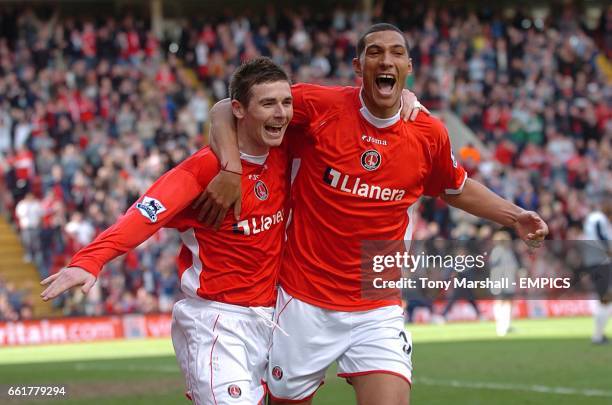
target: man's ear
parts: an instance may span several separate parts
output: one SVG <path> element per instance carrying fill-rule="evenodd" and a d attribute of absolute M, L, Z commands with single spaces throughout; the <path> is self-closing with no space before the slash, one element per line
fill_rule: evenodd
<path fill-rule="evenodd" d="M 359 58 L 353 58 L 353 59 L 352 63 L 355 74 L 359 77 L 363 77 L 361 66 L 361 64 Z"/>
<path fill-rule="evenodd" d="M 241 119 L 245 117 L 246 113 L 245 109 L 242 104 L 238 100 L 233 99 L 231 102 L 232 110 L 233 114 L 237 119 Z"/>
<path fill-rule="evenodd" d="M 408 75 L 412 74 L 413 73 L 413 69 L 412 58 L 409 58 L 409 62 Z"/>

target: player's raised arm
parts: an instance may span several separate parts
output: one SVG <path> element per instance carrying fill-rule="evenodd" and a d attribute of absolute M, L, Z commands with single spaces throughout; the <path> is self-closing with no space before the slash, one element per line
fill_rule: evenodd
<path fill-rule="evenodd" d="M 529 246 L 538 247 L 544 239 L 548 233 L 548 228 L 545 222 L 541 219 L 537 213 L 525 210 L 502 198 L 477 181 L 471 179 L 467 179 L 460 194 L 443 194 L 441 197 L 450 205 L 454 207 L 459 208 L 473 215 L 493 221 L 508 227 L 514 228 L 521 239 L 526 242 Z"/>
<path fill-rule="evenodd" d="M 103 266 L 111 260 L 135 248 L 151 236 L 170 221 L 174 216 L 188 206 L 198 194 L 202 191 L 202 187 L 192 174 L 177 168 L 167 173 L 155 182 L 118 221 L 102 233 L 91 243 L 76 254 L 67 267 L 42 281 L 42 285 L 48 286 L 41 294 L 42 299 L 46 301 L 54 298 L 73 287 L 81 285 L 84 293 L 88 292 L 95 282 L 97 277 Z"/>
<path fill-rule="evenodd" d="M 211 225 L 218 229 L 229 208 L 234 204 L 234 214 L 237 221 L 239 217 L 241 208 L 241 181 L 242 169 L 237 138 L 237 132 L 230 99 L 224 99 L 215 104 L 210 112 L 211 122 L 210 135 L 209 133 L 211 147 L 221 163 L 221 171 L 210 183 L 206 189 L 193 204 L 194 209 L 200 206 L 198 220 L 204 220 L 206 224 Z"/>

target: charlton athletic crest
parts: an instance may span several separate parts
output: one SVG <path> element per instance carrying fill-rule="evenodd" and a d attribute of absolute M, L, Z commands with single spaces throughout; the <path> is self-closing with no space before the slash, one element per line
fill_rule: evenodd
<path fill-rule="evenodd" d="M 241 390 L 239 386 L 235 384 L 233 384 L 228 387 L 228 394 L 233 398 L 239 398 L 241 395 Z"/>
<path fill-rule="evenodd" d="M 281 380 L 283 376 L 283 372 L 281 368 L 279 366 L 275 366 L 272 370 L 272 375 L 275 380 Z"/>
<path fill-rule="evenodd" d="M 380 166 L 381 162 L 381 156 L 378 151 L 374 150 L 368 150 L 361 155 L 361 164 L 366 170 L 371 171 L 376 170 Z"/>
<path fill-rule="evenodd" d="M 263 201 L 267 199 L 269 195 L 269 193 L 267 187 L 263 181 L 259 180 L 255 183 L 254 189 L 255 195 L 256 195 L 258 199 Z"/>

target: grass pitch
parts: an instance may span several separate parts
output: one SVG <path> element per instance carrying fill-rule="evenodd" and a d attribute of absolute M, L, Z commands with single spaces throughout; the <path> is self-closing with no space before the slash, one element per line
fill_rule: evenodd
<path fill-rule="evenodd" d="M 411 404 L 511 405 L 520 404 L 568 404 L 612 405 L 612 345 L 595 346 L 590 343 L 592 320 L 588 318 L 556 319 L 515 321 L 516 333 L 503 338 L 494 337 L 494 324 L 489 322 L 410 326 L 414 344 L 413 358 L 414 378 Z M 167 340 L 141 340 L 0 349 L 0 403 L 15 404 L 67 403 L 72 404 L 189 404 L 183 395 L 183 381 L 174 357 L 171 342 Z M 328 405 L 351 404 L 355 403 L 353 391 L 344 380 L 336 377 L 332 366 L 323 386 L 314 399 L 314 404 Z M 68 393 L 61 400 L 14 398 L 6 395 L 9 386 L 64 385 Z M 608 336 L 612 335 L 612 325 L 608 326 Z"/>

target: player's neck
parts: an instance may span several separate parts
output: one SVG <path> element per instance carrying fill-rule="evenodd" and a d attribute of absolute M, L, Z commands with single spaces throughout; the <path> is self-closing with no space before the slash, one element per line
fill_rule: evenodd
<path fill-rule="evenodd" d="M 267 155 L 269 151 L 269 147 L 256 142 L 254 139 L 254 137 L 249 135 L 246 128 L 238 123 L 237 134 L 239 151 L 244 154 L 252 156 L 260 156 Z"/>
<path fill-rule="evenodd" d="M 359 93 L 359 98 L 362 106 L 360 111 L 362 116 L 376 126 L 380 128 L 384 128 L 394 124 L 400 119 L 400 112 L 403 102 L 401 98 L 389 108 L 381 107 L 375 103 L 372 99 L 362 88 Z"/>
<path fill-rule="evenodd" d="M 390 107 L 381 106 L 376 103 L 371 96 L 361 89 L 360 94 L 361 101 L 363 105 L 373 117 L 380 119 L 387 119 L 392 118 L 399 113 L 402 106 L 402 101 L 401 97 Z"/>

